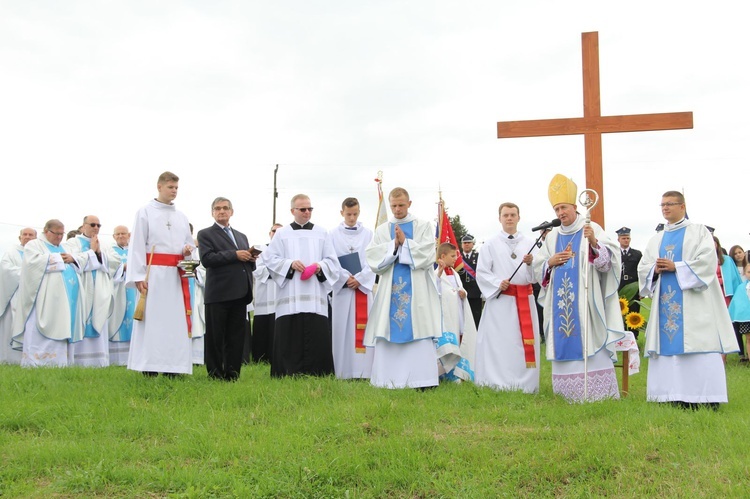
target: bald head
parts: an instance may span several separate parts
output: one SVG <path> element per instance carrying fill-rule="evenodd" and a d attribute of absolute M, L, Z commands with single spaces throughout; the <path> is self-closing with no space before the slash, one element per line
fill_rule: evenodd
<path fill-rule="evenodd" d="M 30 241 L 37 238 L 37 232 L 34 228 L 22 228 L 19 234 L 19 239 L 21 246 L 24 246 Z"/>
<path fill-rule="evenodd" d="M 127 227 L 122 225 L 117 225 L 114 230 L 113 237 L 119 247 L 124 248 L 128 246 L 130 235 L 129 231 Z"/>
<path fill-rule="evenodd" d="M 96 235 L 98 235 L 101 227 L 100 221 L 98 217 L 94 215 L 86 215 L 83 220 L 83 224 L 81 230 L 84 236 L 91 238 Z"/>

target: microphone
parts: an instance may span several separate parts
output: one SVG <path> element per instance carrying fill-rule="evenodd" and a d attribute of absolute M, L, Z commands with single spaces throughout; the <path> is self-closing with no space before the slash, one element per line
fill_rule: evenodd
<path fill-rule="evenodd" d="M 533 232 L 543 230 L 547 230 L 561 225 L 561 223 L 560 219 L 556 218 L 549 222 L 544 222 L 541 224 L 531 229 L 532 231 Z"/>

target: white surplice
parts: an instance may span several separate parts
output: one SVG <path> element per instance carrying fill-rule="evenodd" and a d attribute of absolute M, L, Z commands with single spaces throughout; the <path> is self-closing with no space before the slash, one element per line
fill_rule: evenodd
<path fill-rule="evenodd" d="M 500 283 L 508 278 L 520 267 L 511 281 L 513 285 L 527 286 L 535 282 L 533 267 L 522 263 L 522 259 L 534 246 L 534 241 L 519 232 L 513 235 L 513 239 L 509 239 L 507 233 L 502 231 L 484 244 L 480 253 L 476 272 L 478 284 L 486 300 L 479 326 L 477 340 L 476 383 L 500 390 L 519 390 L 529 393 L 538 393 L 541 362 L 540 355 L 540 343 L 537 310 L 533 292 L 527 297 L 534 337 L 534 355 L 535 367 L 527 367 L 524 345 L 521 333 L 516 297 L 500 292 Z"/>
<path fill-rule="evenodd" d="M 435 227 L 431 222 L 416 219 L 409 214 L 399 221 L 394 218 L 378 227 L 366 252 L 368 265 L 380 278 L 366 329 L 365 346 L 375 346 L 371 383 L 375 386 L 390 388 L 438 386 L 437 352 L 433 340 L 441 335 L 440 314 L 440 302 L 433 270 L 435 259 Z M 412 341 L 401 343 L 391 342 L 392 319 L 390 313 L 394 290 L 393 284 L 394 268 L 397 264 L 407 265 L 410 270 L 412 291 L 407 312 L 411 319 L 413 330 Z M 404 224 L 413 223 L 413 237 L 408 239 L 397 249 L 391 232 L 394 224 Z"/>
<path fill-rule="evenodd" d="M 436 280 L 441 302 L 441 311 L 442 335 L 437 341 L 437 354 L 442 368 L 448 379 L 456 379 L 475 382 L 475 368 L 477 331 L 469 302 L 468 297 L 460 298 L 460 291 L 465 291 L 462 281 L 458 273 L 452 269 L 450 275 L 446 269 Z M 437 277 L 438 269 L 434 269 Z"/>
<path fill-rule="evenodd" d="M 7 251 L 0 259 L 0 363 L 15 364 L 20 364 L 22 353 L 11 348 L 12 326 L 13 316 L 15 312 L 17 303 L 16 292 L 19 286 L 22 261 L 23 247 L 19 244 Z"/>
<path fill-rule="evenodd" d="M 335 376 L 342 379 L 361 378 L 370 378 L 374 352 L 372 347 L 365 348 L 365 352 L 355 352 L 356 315 L 355 310 L 355 291 L 345 285 L 352 273 L 340 267 L 338 279 L 332 283 L 333 290 L 332 303 L 332 340 Z M 343 222 L 330 232 L 334 248 L 338 257 L 356 253 L 360 262 L 361 270 L 352 276 L 361 284 L 358 289 L 366 295 L 368 314 L 372 304 L 375 275 L 367 264 L 366 249 L 372 238 L 372 232 L 359 222 L 354 227 L 348 228 Z"/>
<path fill-rule="evenodd" d="M 192 374 L 191 340 L 188 333 L 181 279 L 177 266 L 152 265 L 148 280 L 148 290 L 143 321 L 134 322 L 127 368 L 135 371 Z M 134 287 L 136 282 L 145 280 L 148 261 L 152 249 L 159 254 L 181 255 L 185 246 L 195 247 L 186 216 L 175 208 L 174 204 L 169 205 L 153 200 L 137 212 L 132 232 L 128 256 L 127 286 Z"/>
<path fill-rule="evenodd" d="M 739 349 L 724 298 L 723 292 L 717 278 L 717 260 L 713 238 L 705 225 L 692 223 L 688 218 L 676 224 L 667 224 L 663 231 L 653 236 L 649 242 L 638 267 L 640 292 L 642 296 L 654 297 L 646 332 L 646 344 L 644 356 L 649 358 L 647 385 L 647 400 L 659 402 L 676 401 L 695 403 L 726 403 L 728 398 L 724 365 L 720 354 L 735 352 Z M 662 352 L 660 329 L 660 317 L 667 308 L 674 310 L 674 304 L 668 308 L 673 289 L 662 289 L 663 279 L 655 279 L 655 260 L 661 256 L 660 248 L 665 234 L 681 230 L 685 231 L 682 244 L 682 259 L 674 262 L 678 285 L 682 292 L 682 303 L 679 309 L 680 318 L 683 323 L 684 353 L 665 356 Z"/>

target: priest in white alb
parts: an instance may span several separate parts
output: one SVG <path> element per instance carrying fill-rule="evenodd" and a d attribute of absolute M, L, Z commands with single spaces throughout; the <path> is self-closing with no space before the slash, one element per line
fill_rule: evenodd
<path fill-rule="evenodd" d="M 337 257 L 328 231 L 310 222 L 313 208 L 309 196 L 299 193 L 292 198 L 290 210 L 295 220 L 291 224 L 278 229 L 270 244 L 264 253 L 264 259 L 272 278 L 278 286 L 276 305 L 276 317 L 271 365 L 271 376 L 278 377 L 301 374 L 322 376 L 334 373 L 330 330 L 328 318 L 328 294 L 332 289 L 332 284 L 338 277 L 338 266 Z"/>
<path fill-rule="evenodd" d="M 82 340 L 84 332 L 84 301 L 79 273 L 86 259 L 83 255 L 74 256 L 66 252 L 61 245 L 65 232 L 62 222 L 53 218 L 46 223 L 41 237 L 28 242 L 25 247 L 18 292 L 17 310 L 13 321 L 12 348 L 23 351 L 21 363 L 22 367 L 37 367 L 41 366 L 66 367 L 73 364 L 73 344 Z"/>
<path fill-rule="evenodd" d="M 73 255 L 82 257 L 84 263 L 81 269 L 81 281 L 84 298 L 84 322 L 85 328 L 84 339 L 74 346 L 74 364 L 89 367 L 107 367 L 109 363 L 109 330 L 108 323 L 112 310 L 112 283 L 107 260 L 107 252 L 99 240 L 98 236 L 101 225 L 99 218 L 93 215 L 89 215 L 83 218 L 82 234 L 67 240 L 63 245 L 67 252 Z"/>
<path fill-rule="evenodd" d="M 435 227 L 431 222 L 417 219 L 408 212 L 411 202 L 407 191 L 400 187 L 392 190 L 389 195 L 389 204 L 393 217 L 387 222 L 378 227 L 366 252 L 368 264 L 380 278 L 365 334 L 365 346 L 375 346 L 371 385 L 393 389 L 404 388 L 424 388 L 439 385 L 438 359 L 434 338 L 441 337 L 440 302 L 433 268 L 435 261 Z"/>
<path fill-rule="evenodd" d="M 544 325 L 547 359 L 552 362 L 552 384 L 554 393 L 561 395 L 571 402 L 593 401 L 608 398 L 619 398 L 619 390 L 614 365 L 617 358 L 614 344 L 625 336 L 619 302 L 618 287 L 621 267 L 619 245 L 608 238 L 602 228 L 594 222 L 586 223 L 585 217 L 577 212 L 577 185 L 570 179 L 558 173 L 551 181 L 548 190 L 549 200 L 561 225 L 550 232 L 534 258 L 535 277 L 542 286 L 539 297 L 544 307 Z"/>
<path fill-rule="evenodd" d="M 646 334 L 645 357 L 649 358 L 647 386 L 647 400 L 657 402 L 668 402 L 691 408 L 707 405 L 716 408 L 718 404 L 728 402 L 725 368 L 722 354 L 738 352 L 739 348 L 717 276 L 718 261 L 712 235 L 704 225 L 693 223 L 686 217 L 685 195 L 677 191 L 668 191 L 662 195 L 661 210 L 667 224 L 649 242 L 638 267 L 640 294 L 653 298 Z"/>
<path fill-rule="evenodd" d="M 152 376 L 162 373 L 167 375 L 192 374 L 191 317 L 191 301 L 188 281 L 180 276 L 184 273 L 177 266 L 178 262 L 192 255 L 194 244 L 187 217 L 174 206 L 179 186 L 179 177 L 170 172 L 164 172 L 159 177 L 157 183 L 158 196 L 138 211 L 134 222 L 129 249 L 126 285 L 138 289 L 139 297 L 146 292 L 144 318 L 134 322 L 127 368 Z"/>
<path fill-rule="evenodd" d="M 110 365 L 126 366 L 127 362 L 133 325 L 133 315 L 135 311 L 137 292 L 134 288 L 127 288 L 125 284 L 127 272 L 127 259 L 130 234 L 127 227 L 121 225 L 114 228 L 114 244 L 106 247 L 110 275 L 112 276 L 113 298 L 113 310 L 108 323 Z"/>
<path fill-rule="evenodd" d="M 37 238 L 37 231 L 32 228 L 22 228 L 19 235 L 19 244 L 7 251 L 0 259 L 0 363 L 15 364 L 20 364 L 22 353 L 11 348 L 12 324 L 17 302 L 17 290 L 19 285 L 24 247 L 29 241 Z"/>
<path fill-rule="evenodd" d="M 332 334 L 334 365 L 336 377 L 343 379 L 370 378 L 374 351 L 364 346 L 364 336 L 369 310 L 372 304 L 375 275 L 367 264 L 366 249 L 372 238 L 372 231 L 363 226 L 358 220 L 360 213 L 360 205 L 356 198 L 350 197 L 343 200 L 341 214 L 344 220 L 330 232 L 334 247 L 339 260 L 340 268 L 339 277 L 333 284 L 332 307 Z"/>
<path fill-rule="evenodd" d="M 532 264 L 533 258 L 534 240 L 517 230 L 520 219 L 520 209 L 516 204 L 505 202 L 499 208 L 500 232 L 491 238 L 482 246 L 476 271 L 477 281 L 485 300 L 477 336 L 476 383 L 500 390 L 518 390 L 528 393 L 537 393 L 539 389 L 540 369 L 540 348 L 537 310 L 532 285 L 535 281 Z"/>

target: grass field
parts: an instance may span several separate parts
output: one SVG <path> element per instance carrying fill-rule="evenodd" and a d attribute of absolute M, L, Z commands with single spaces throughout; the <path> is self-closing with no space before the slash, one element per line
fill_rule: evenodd
<path fill-rule="evenodd" d="M 27 369 L 0 365 L 0 496 L 9 497 L 490 497 L 502 496 L 555 497 L 605 496 L 744 497 L 750 495 L 749 445 L 750 433 L 750 369 L 738 363 L 736 354 L 730 356 L 727 367 L 730 403 L 715 411 L 691 411 L 645 402 L 646 360 L 639 375 L 632 376 L 629 398 L 574 406 L 551 394 L 550 365 L 544 361 L 540 394 L 501 393 L 467 384 L 448 384 L 429 391 L 375 389 L 366 382 L 318 378 L 271 380 L 266 365 L 247 366 L 236 384 L 209 381 L 202 366 L 196 366 L 193 377 L 149 379 L 123 368 L 91 369 Z"/>

